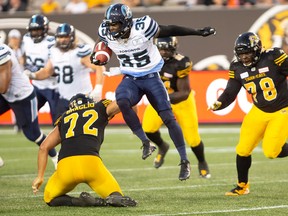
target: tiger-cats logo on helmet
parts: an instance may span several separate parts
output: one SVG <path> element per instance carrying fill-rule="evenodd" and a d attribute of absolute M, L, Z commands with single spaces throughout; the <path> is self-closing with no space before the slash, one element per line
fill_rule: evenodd
<path fill-rule="evenodd" d="M 259 42 L 259 38 L 255 35 L 251 35 L 250 37 L 249 35 L 249 39 L 251 46 L 251 47 L 255 47 Z"/>

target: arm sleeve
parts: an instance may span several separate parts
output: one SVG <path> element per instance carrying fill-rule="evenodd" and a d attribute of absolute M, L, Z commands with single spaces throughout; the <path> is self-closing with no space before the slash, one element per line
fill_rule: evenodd
<path fill-rule="evenodd" d="M 159 29 L 160 29 L 158 36 L 159 38 L 164 37 L 176 36 L 180 36 L 195 35 L 200 36 L 202 35 L 200 30 L 196 29 L 190 28 L 174 25 L 170 25 L 166 26 L 162 25 L 159 25 Z"/>
<path fill-rule="evenodd" d="M 217 110 L 223 109 L 230 105 L 236 98 L 236 97 L 242 86 L 237 80 L 233 79 L 229 79 L 226 87 L 224 91 L 220 96 L 218 99 L 222 104 Z"/>

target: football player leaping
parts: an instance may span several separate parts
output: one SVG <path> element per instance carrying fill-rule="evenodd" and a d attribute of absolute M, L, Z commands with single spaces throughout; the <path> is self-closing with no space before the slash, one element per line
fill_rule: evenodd
<path fill-rule="evenodd" d="M 102 87 L 103 77 L 104 66 L 96 66 L 90 63 L 90 55 L 92 50 L 90 46 L 86 44 L 77 44 L 76 39 L 75 30 L 73 26 L 67 23 L 63 23 L 57 27 L 55 35 L 56 43 L 49 51 L 49 59 L 45 67 L 34 73 L 26 70 L 25 72 L 31 80 L 43 80 L 55 74 L 57 75 L 59 92 L 60 96 L 57 108 L 57 113 L 62 113 L 68 109 L 69 99 L 74 95 L 78 93 L 89 94 L 96 100 L 100 99 L 102 92 L 102 88 L 100 92 L 98 86 Z M 90 79 L 90 73 L 92 70 L 97 72 L 96 83 L 94 90 Z"/>
<path fill-rule="evenodd" d="M 188 57 L 178 53 L 177 50 L 178 41 L 176 37 L 169 37 L 165 38 L 156 38 L 155 43 L 157 46 L 164 61 L 164 64 L 160 72 L 160 76 L 168 92 L 173 113 L 183 132 L 186 143 L 190 146 L 198 161 L 198 168 L 200 177 L 205 178 L 210 178 L 211 176 L 204 154 L 204 145 L 200 137 L 198 129 L 198 120 L 194 94 L 190 87 L 189 74 L 192 68 L 192 62 Z M 169 148 L 169 146 L 161 137 L 159 130 L 163 122 L 153 107 L 149 104 L 145 110 L 142 123 L 143 128 L 148 138 L 158 146 L 158 153 L 154 161 L 154 167 L 159 168 L 164 162 L 164 158 Z"/>
<path fill-rule="evenodd" d="M 261 41 L 257 35 L 251 32 L 245 32 L 236 39 L 234 50 L 236 58 L 230 65 L 229 74 L 229 79 L 226 87 L 224 91 L 220 96 L 217 101 L 212 104 L 208 109 L 215 110 L 219 110 L 225 108 L 233 102 L 241 88 L 243 86 L 252 97 L 253 105 L 251 109 L 245 117 L 242 124 L 240 134 L 240 138 L 236 148 L 236 161 L 238 177 L 237 187 L 226 193 L 226 195 L 233 196 L 244 195 L 249 193 L 248 173 L 252 163 L 252 159 L 251 154 L 262 139 L 262 148 L 265 156 L 271 159 L 284 157 L 288 156 L 288 146 L 286 142 L 288 131 L 288 88 L 286 78 L 288 75 L 288 55 L 281 49 L 275 48 L 263 51 Z"/>

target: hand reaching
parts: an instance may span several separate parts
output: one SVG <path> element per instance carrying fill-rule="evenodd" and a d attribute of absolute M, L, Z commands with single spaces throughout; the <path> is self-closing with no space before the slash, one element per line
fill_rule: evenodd
<path fill-rule="evenodd" d="M 43 178 L 36 177 L 33 182 L 32 185 L 32 189 L 34 194 L 36 194 L 38 191 L 44 180 Z"/>
<path fill-rule="evenodd" d="M 90 62 L 95 65 L 102 66 L 107 64 L 107 62 L 100 62 L 99 60 L 95 59 L 95 52 L 93 52 L 90 56 Z"/>
<path fill-rule="evenodd" d="M 211 110 L 215 111 L 219 109 L 221 107 L 222 103 L 223 102 L 217 101 L 214 102 L 214 103 L 207 108 L 207 110 Z"/>
<path fill-rule="evenodd" d="M 215 35 L 216 33 L 216 29 L 211 27 L 205 27 L 201 29 L 199 29 L 201 36 L 206 37 L 210 35 Z"/>

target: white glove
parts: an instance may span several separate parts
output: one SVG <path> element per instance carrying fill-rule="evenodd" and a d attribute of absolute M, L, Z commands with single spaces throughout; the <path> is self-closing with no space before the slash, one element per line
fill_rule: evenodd
<path fill-rule="evenodd" d="M 27 69 L 25 71 L 24 69 L 24 74 L 30 79 L 35 79 L 36 78 L 36 74 Z"/>
<path fill-rule="evenodd" d="M 103 73 L 104 75 L 109 77 L 118 75 L 122 74 L 120 68 L 118 67 L 110 67 L 109 70 L 109 72 L 105 71 Z"/>
<path fill-rule="evenodd" d="M 215 111 L 221 107 L 222 103 L 223 102 L 217 101 L 216 101 L 211 105 L 209 106 L 207 110 L 211 110 Z"/>
<path fill-rule="evenodd" d="M 99 84 L 96 84 L 95 88 L 89 93 L 89 96 L 96 102 L 100 100 L 101 100 L 102 96 L 102 91 L 103 85 Z"/>

